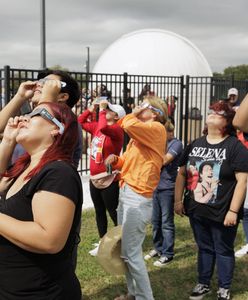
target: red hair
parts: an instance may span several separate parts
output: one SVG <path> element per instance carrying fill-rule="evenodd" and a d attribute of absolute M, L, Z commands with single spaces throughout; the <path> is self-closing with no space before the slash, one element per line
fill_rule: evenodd
<path fill-rule="evenodd" d="M 226 126 L 221 129 L 221 132 L 222 136 L 229 135 L 236 135 L 236 130 L 232 124 L 233 119 L 235 115 L 235 111 L 229 106 L 227 102 L 222 100 L 218 100 L 210 105 L 209 108 L 210 109 L 216 111 L 216 112 L 221 111 L 225 111 L 225 116 L 222 116 L 226 119 L 227 123 Z M 208 133 L 208 129 L 206 125 L 203 131 L 203 134 L 207 135 Z"/>
<path fill-rule="evenodd" d="M 72 162 L 72 157 L 76 144 L 78 141 L 78 125 L 76 117 L 71 110 L 66 104 L 59 103 L 44 102 L 44 104 L 50 108 L 53 116 L 57 119 L 64 124 L 65 129 L 63 134 L 58 134 L 54 139 L 54 141 L 45 152 L 37 166 L 32 169 L 27 175 L 24 179 L 28 179 L 36 175 L 47 163 L 58 160 Z M 11 168 L 2 175 L 10 178 L 16 178 L 26 169 L 30 162 L 30 156 L 27 152 L 21 156 Z"/>

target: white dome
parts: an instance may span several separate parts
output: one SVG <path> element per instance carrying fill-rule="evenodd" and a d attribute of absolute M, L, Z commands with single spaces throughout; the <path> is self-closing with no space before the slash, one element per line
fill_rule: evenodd
<path fill-rule="evenodd" d="M 198 48 L 185 38 L 172 32 L 158 29 L 145 29 L 143 30 L 135 31 L 128 34 L 124 35 L 113 43 L 105 50 L 96 63 L 93 69 L 93 73 L 102 73 L 121 74 L 126 72 L 133 75 L 150 75 L 173 76 L 189 75 L 194 76 L 213 76 L 208 62 Z"/>

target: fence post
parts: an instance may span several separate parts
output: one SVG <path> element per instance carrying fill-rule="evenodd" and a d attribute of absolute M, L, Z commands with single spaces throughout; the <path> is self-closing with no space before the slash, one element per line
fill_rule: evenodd
<path fill-rule="evenodd" d="M 125 110 L 126 112 L 127 110 L 127 97 L 128 81 L 128 73 L 126 72 L 124 73 L 123 74 L 123 106 Z"/>
<path fill-rule="evenodd" d="M 124 73 L 123 74 L 123 106 L 125 110 L 126 112 L 127 110 L 127 97 L 128 81 L 128 73 L 126 72 Z M 124 134 L 124 138 L 123 151 L 125 151 L 128 143 L 129 142 L 129 138 L 126 132 Z"/>
<path fill-rule="evenodd" d="M 4 106 L 7 105 L 7 104 L 10 100 L 10 66 L 6 65 L 5 67 L 4 65 L 4 99 L 3 104 Z"/>
<path fill-rule="evenodd" d="M 189 82 L 190 76 L 188 75 L 186 76 L 185 93 L 185 105 L 184 126 L 184 148 L 188 143 L 188 127 L 189 111 Z"/>
<path fill-rule="evenodd" d="M 179 139 L 182 140 L 183 132 L 182 133 L 183 127 L 183 110 L 184 94 L 184 87 L 185 89 L 184 82 L 184 76 L 180 76 L 180 97 L 179 102 L 180 100 L 180 104 L 179 108 L 180 106 L 179 119 Z"/>
<path fill-rule="evenodd" d="M 214 77 L 211 77 L 210 80 L 210 104 L 212 104 L 214 96 L 214 91 L 212 91 L 216 88 L 214 86 L 215 82 Z"/>
<path fill-rule="evenodd" d="M 231 74 L 231 88 L 235 86 L 234 81 L 235 79 L 234 74 Z"/>

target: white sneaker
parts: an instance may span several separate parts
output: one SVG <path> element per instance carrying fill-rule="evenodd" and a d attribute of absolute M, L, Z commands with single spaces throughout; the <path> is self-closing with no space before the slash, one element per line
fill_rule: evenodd
<path fill-rule="evenodd" d="M 235 257 L 242 257 L 247 254 L 248 254 L 248 244 L 247 244 L 243 246 L 242 245 L 241 249 L 235 252 Z"/>
<path fill-rule="evenodd" d="M 149 252 L 150 253 L 144 256 L 144 260 L 146 260 L 146 261 L 154 257 L 160 256 L 158 252 L 154 249 L 153 249 Z"/>
<path fill-rule="evenodd" d="M 91 245 L 95 247 L 99 246 L 99 243 L 101 242 L 96 242 L 98 243 L 94 243 Z"/>
<path fill-rule="evenodd" d="M 95 256 L 97 255 L 100 243 L 96 246 L 96 247 L 88 252 L 90 255 Z"/>
<path fill-rule="evenodd" d="M 160 258 L 153 263 L 153 265 L 157 267 L 162 267 L 160 268 L 164 267 L 170 263 L 173 259 L 173 257 L 169 258 L 168 258 L 165 256 L 161 256 Z"/>

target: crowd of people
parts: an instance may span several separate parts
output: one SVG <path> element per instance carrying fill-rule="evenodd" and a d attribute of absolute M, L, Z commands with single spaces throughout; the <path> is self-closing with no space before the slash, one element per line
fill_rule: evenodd
<path fill-rule="evenodd" d="M 82 185 L 77 169 L 82 153 L 82 129 L 90 134 L 90 193 L 94 206 L 99 240 L 89 254 L 96 257 L 103 238 L 108 231 L 108 213 L 115 226 L 122 225 L 121 251 L 120 255 L 126 266 L 127 294 L 116 296 L 115 300 L 154 300 L 153 293 L 145 261 L 155 258 L 154 267 L 161 268 L 172 263 L 176 254 L 174 249 L 175 235 L 174 213 L 188 217 L 198 251 L 197 260 L 197 281 L 188 299 L 199 300 L 211 292 L 211 280 L 216 265 L 218 281 L 217 300 L 231 300 L 230 292 L 236 258 L 248 254 L 248 198 L 246 194 L 248 167 L 248 95 L 238 107 L 238 90 L 232 87 L 228 92 L 228 99 L 214 101 L 209 108 L 203 135 L 185 146 L 174 136 L 176 103 L 177 97 L 171 96 L 164 101 L 155 95 L 148 83 L 139 94 L 137 106 L 129 88 L 125 93 L 126 103 L 111 104 L 111 93 L 103 83 L 96 88 L 94 98 L 86 89 L 83 96 L 88 103 L 82 110 L 79 87 L 75 79 L 63 71 L 49 70 L 38 74 L 37 80 L 22 83 L 13 99 L 0 111 L 0 130 L 2 138 L 0 145 L 0 263 L 0 298 L 14 300 L 23 299 L 80 300 L 82 296 L 80 284 L 75 272 L 77 261 L 77 247 L 80 240 L 81 215 L 83 200 Z M 241 218 L 246 238 L 245 245 L 234 253 L 234 243 Z M 142 247 L 146 234 L 146 226 L 151 222 L 153 249 L 144 256 Z M 22 115 L 22 108 L 28 102 L 29 111 Z M 128 136 L 128 144 L 123 151 L 125 136 Z"/>

